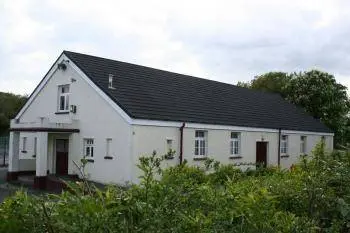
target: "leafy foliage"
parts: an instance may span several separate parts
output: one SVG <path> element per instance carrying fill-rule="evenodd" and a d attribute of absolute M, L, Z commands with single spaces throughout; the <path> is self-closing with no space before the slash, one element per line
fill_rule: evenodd
<path fill-rule="evenodd" d="M 337 83 L 334 76 L 325 72 L 314 70 L 311 71 L 289 74 L 281 72 L 271 72 L 255 77 L 251 82 L 245 83 L 240 83 L 237 85 L 244 87 L 271 92 L 279 94 L 287 100 L 292 103 L 303 108 L 308 113 L 312 116 L 320 120 L 327 126 L 335 132 L 335 143 L 337 146 L 346 144 L 350 142 L 350 122 L 349 118 L 350 102 L 347 92 L 347 87 Z"/>
<path fill-rule="evenodd" d="M 133 185 L 128 188 L 109 186 L 101 190 L 88 183 L 81 182 L 69 184 L 70 191 L 64 191 L 61 195 L 31 196 L 21 191 L 0 205 L 0 232 L 193 232 L 341 232 L 350 232 L 350 152 L 340 152 L 326 153 L 322 142 L 314 149 L 313 158 L 302 157 L 300 162 L 291 172 L 274 167 L 245 172 L 232 165 L 222 165 L 210 159 L 202 167 L 190 166 L 186 163 L 162 170 L 161 165 L 163 159 L 154 153 L 150 157 L 141 157 L 139 167 L 143 172 L 139 185 Z"/>
<path fill-rule="evenodd" d="M 27 98 L 26 96 L 22 96 L 9 93 L 6 93 L 0 92 L 0 135 L 4 134 L 8 131 L 10 123 L 10 119 L 14 118 L 16 116 L 15 115 L 24 104 Z"/>
<path fill-rule="evenodd" d="M 285 89 L 286 84 L 290 81 L 290 77 L 287 73 L 283 72 L 269 72 L 255 77 L 254 79 L 249 82 L 245 83 L 244 82 L 240 82 L 236 85 L 243 87 L 259 90 L 275 93 L 277 93 L 284 97 L 286 96 Z"/>
<path fill-rule="evenodd" d="M 350 108 L 350 101 L 347 94 L 347 88 L 341 84 L 337 83 L 334 76 L 317 70 L 312 70 L 312 71 L 301 73 L 295 73 L 291 75 L 291 80 L 286 86 L 287 99 L 291 102 L 304 108 L 309 113 L 316 118 L 319 119 L 329 127 L 335 131 L 336 138 L 335 141 L 343 143 L 340 139 L 344 138 L 348 115 Z"/>

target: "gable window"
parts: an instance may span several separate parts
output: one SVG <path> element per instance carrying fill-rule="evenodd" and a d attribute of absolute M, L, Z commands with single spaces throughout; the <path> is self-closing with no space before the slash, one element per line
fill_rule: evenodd
<path fill-rule="evenodd" d="M 286 135 L 282 135 L 281 138 L 281 142 L 280 151 L 282 155 L 286 155 L 288 152 L 288 136 Z"/>
<path fill-rule="evenodd" d="M 20 152 L 26 153 L 27 152 L 26 149 L 27 141 L 27 137 L 23 137 L 22 140 L 22 151 Z"/>
<path fill-rule="evenodd" d="M 203 157 L 207 155 L 207 131 L 201 131 L 197 130 L 196 132 L 195 130 L 195 156 Z"/>
<path fill-rule="evenodd" d="M 58 99 L 58 111 L 61 112 L 65 112 L 69 110 L 69 85 L 62 85 L 58 87 L 58 94 L 59 92 Z"/>
<path fill-rule="evenodd" d="M 307 138 L 306 136 L 301 136 L 300 139 L 300 153 L 305 154 L 306 154 Z"/>
<path fill-rule="evenodd" d="M 110 156 L 108 157 L 112 156 L 111 149 L 112 139 L 111 138 L 107 138 L 106 141 L 106 156 Z"/>
<path fill-rule="evenodd" d="M 240 137 L 241 139 L 240 133 L 235 132 L 231 132 L 230 149 L 230 155 L 235 156 L 239 156 L 240 154 Z"/>
<path fill-rule="evenodd" d="M 85 140 L 84 138 L 84 156 L 89 157 L 93 157 L 94 155 L 94 139 L 90 138 L 86 138 Z"/>

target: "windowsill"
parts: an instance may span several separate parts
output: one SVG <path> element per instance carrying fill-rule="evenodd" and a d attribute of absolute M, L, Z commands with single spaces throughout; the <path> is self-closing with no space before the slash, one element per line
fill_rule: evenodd
<path fill-rule="evenodd" d="M 26 150 L 22 150 L 21 153 L 27 153 L 27 151 Z"/>
<path fill-rule="evenodd" d="M 57 115 L 69 114 L 69 111 L 58 111 L 60 112 L 55 112 L 56 116 Z"/>
<path fill-rule="evenodd" d="M 86 161 L 90 163 L 94 163 L 94 160 L 92 159 L 86 159 Z"/>
<path fill-rule="evenodd" d="M 239 155 L 234 155 L 236 156 L 231 155 L 230 157 L 229 155 L 229 159 L 239 159 L 243 158 L 243 157 Z"/>
<path fill-rule="evenodd" d="M 104 159 L 108 160 L 112 160 L 114 158 L 111 156 L 105 156 Z"/>
<path fill-rule="evenodd" d="M 288 158 L 290 156 L 288 154 L 284 154 L 279 157 L 283 158 Z"/>
<path fill-rule="evenodd" d="M 200 161 L 205 160 L 208 158 L 206 156 L 203 156 L 199 157 L 194 157 L 193 160 L 196 161 Z"/>

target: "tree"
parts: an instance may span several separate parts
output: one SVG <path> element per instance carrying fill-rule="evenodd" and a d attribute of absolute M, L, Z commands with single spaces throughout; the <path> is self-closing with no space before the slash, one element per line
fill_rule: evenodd
<path fill-rule="evenodd" d="M 311 70 L 311 71 L 300 73 L 295 73 L 291 74 L 291 78 L 285 88 L 286 95 L 286 99 L 295 104 L 302 107 L 310 114 L 314 117 L 321 120 L 326 125 L 335 132 L 335 142 L 343 144 L 345 139 L 348 119 L 348 115 L 350 108 L 350 102 L 347 93 L 347 87 L 337 83 L 334 76 L 330 74 L 316 70 Z"/>
<path fill-rule="evenodd" d="M 270 72 L 265 74 L 257 76 L 251 81 L 249 82 L 238 82 L 238 86 L 265 91 L 269 92 L 278 93 L 284 97 L 286 96 L 285 92 L 284 90 L 290 79 L 290 77 L 287 73 L 283 72 Z"/>
<path fill-rule="evenodd" d="M 321 120 L 324 124 L 335 132 L 335 144 L 345 144 L 346 142 L 350 142 L 350 120 L 348 115 L 350 110 L 350 103 L 346 87 L 336 82 L 335 77 L 328 73 L 316 70 L 311 70 L 311 71 L 289 74 L 282 72 L 271 72 L 257 76 L 251 82 L 239 82 L 238 85 L 244 87 L 276 93 L 278 93 L 288 101 L 305 109 L 305 111 L 314 117 Z"/>
<path fill-rule="evenodd" d="M 10 119 L 14 118 L 16 114 L 19 110 L 24 104 L 27 98 L 26 96 L 17 95 L 9 93 L 6 93 L 0 92 L 0 135 L 7 133 L 9 129 L 10 123 Z"/>

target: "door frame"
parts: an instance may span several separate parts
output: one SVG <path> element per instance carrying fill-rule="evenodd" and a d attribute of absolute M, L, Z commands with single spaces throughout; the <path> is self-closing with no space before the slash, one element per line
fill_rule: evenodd
<path fill-rule="evenodd" d="M 52 159 L 51 163 L 52 169 L 52 174 L 56 174 L 56 163 L 57 157 L 56 144 L 56 140 L 68 140 L 68 172 L 69 170 L 69 150 L 70 150 L 69 146 L 69 142 L 70 138 L 68 134 L 67 135 L 63 134 L 52 135 L 52 147 L 53 145 L 52 152 Z"/>
<path fill-rule="evenodd" d="M 257 161 L 257 144 L 260 143 L 266 143 L 266 162 L 265 166 L 267 167 L 269 163 L 269 144 L 270 144 L 268 140 L 256 140 L 255 147 L 255 164 Z"/>

